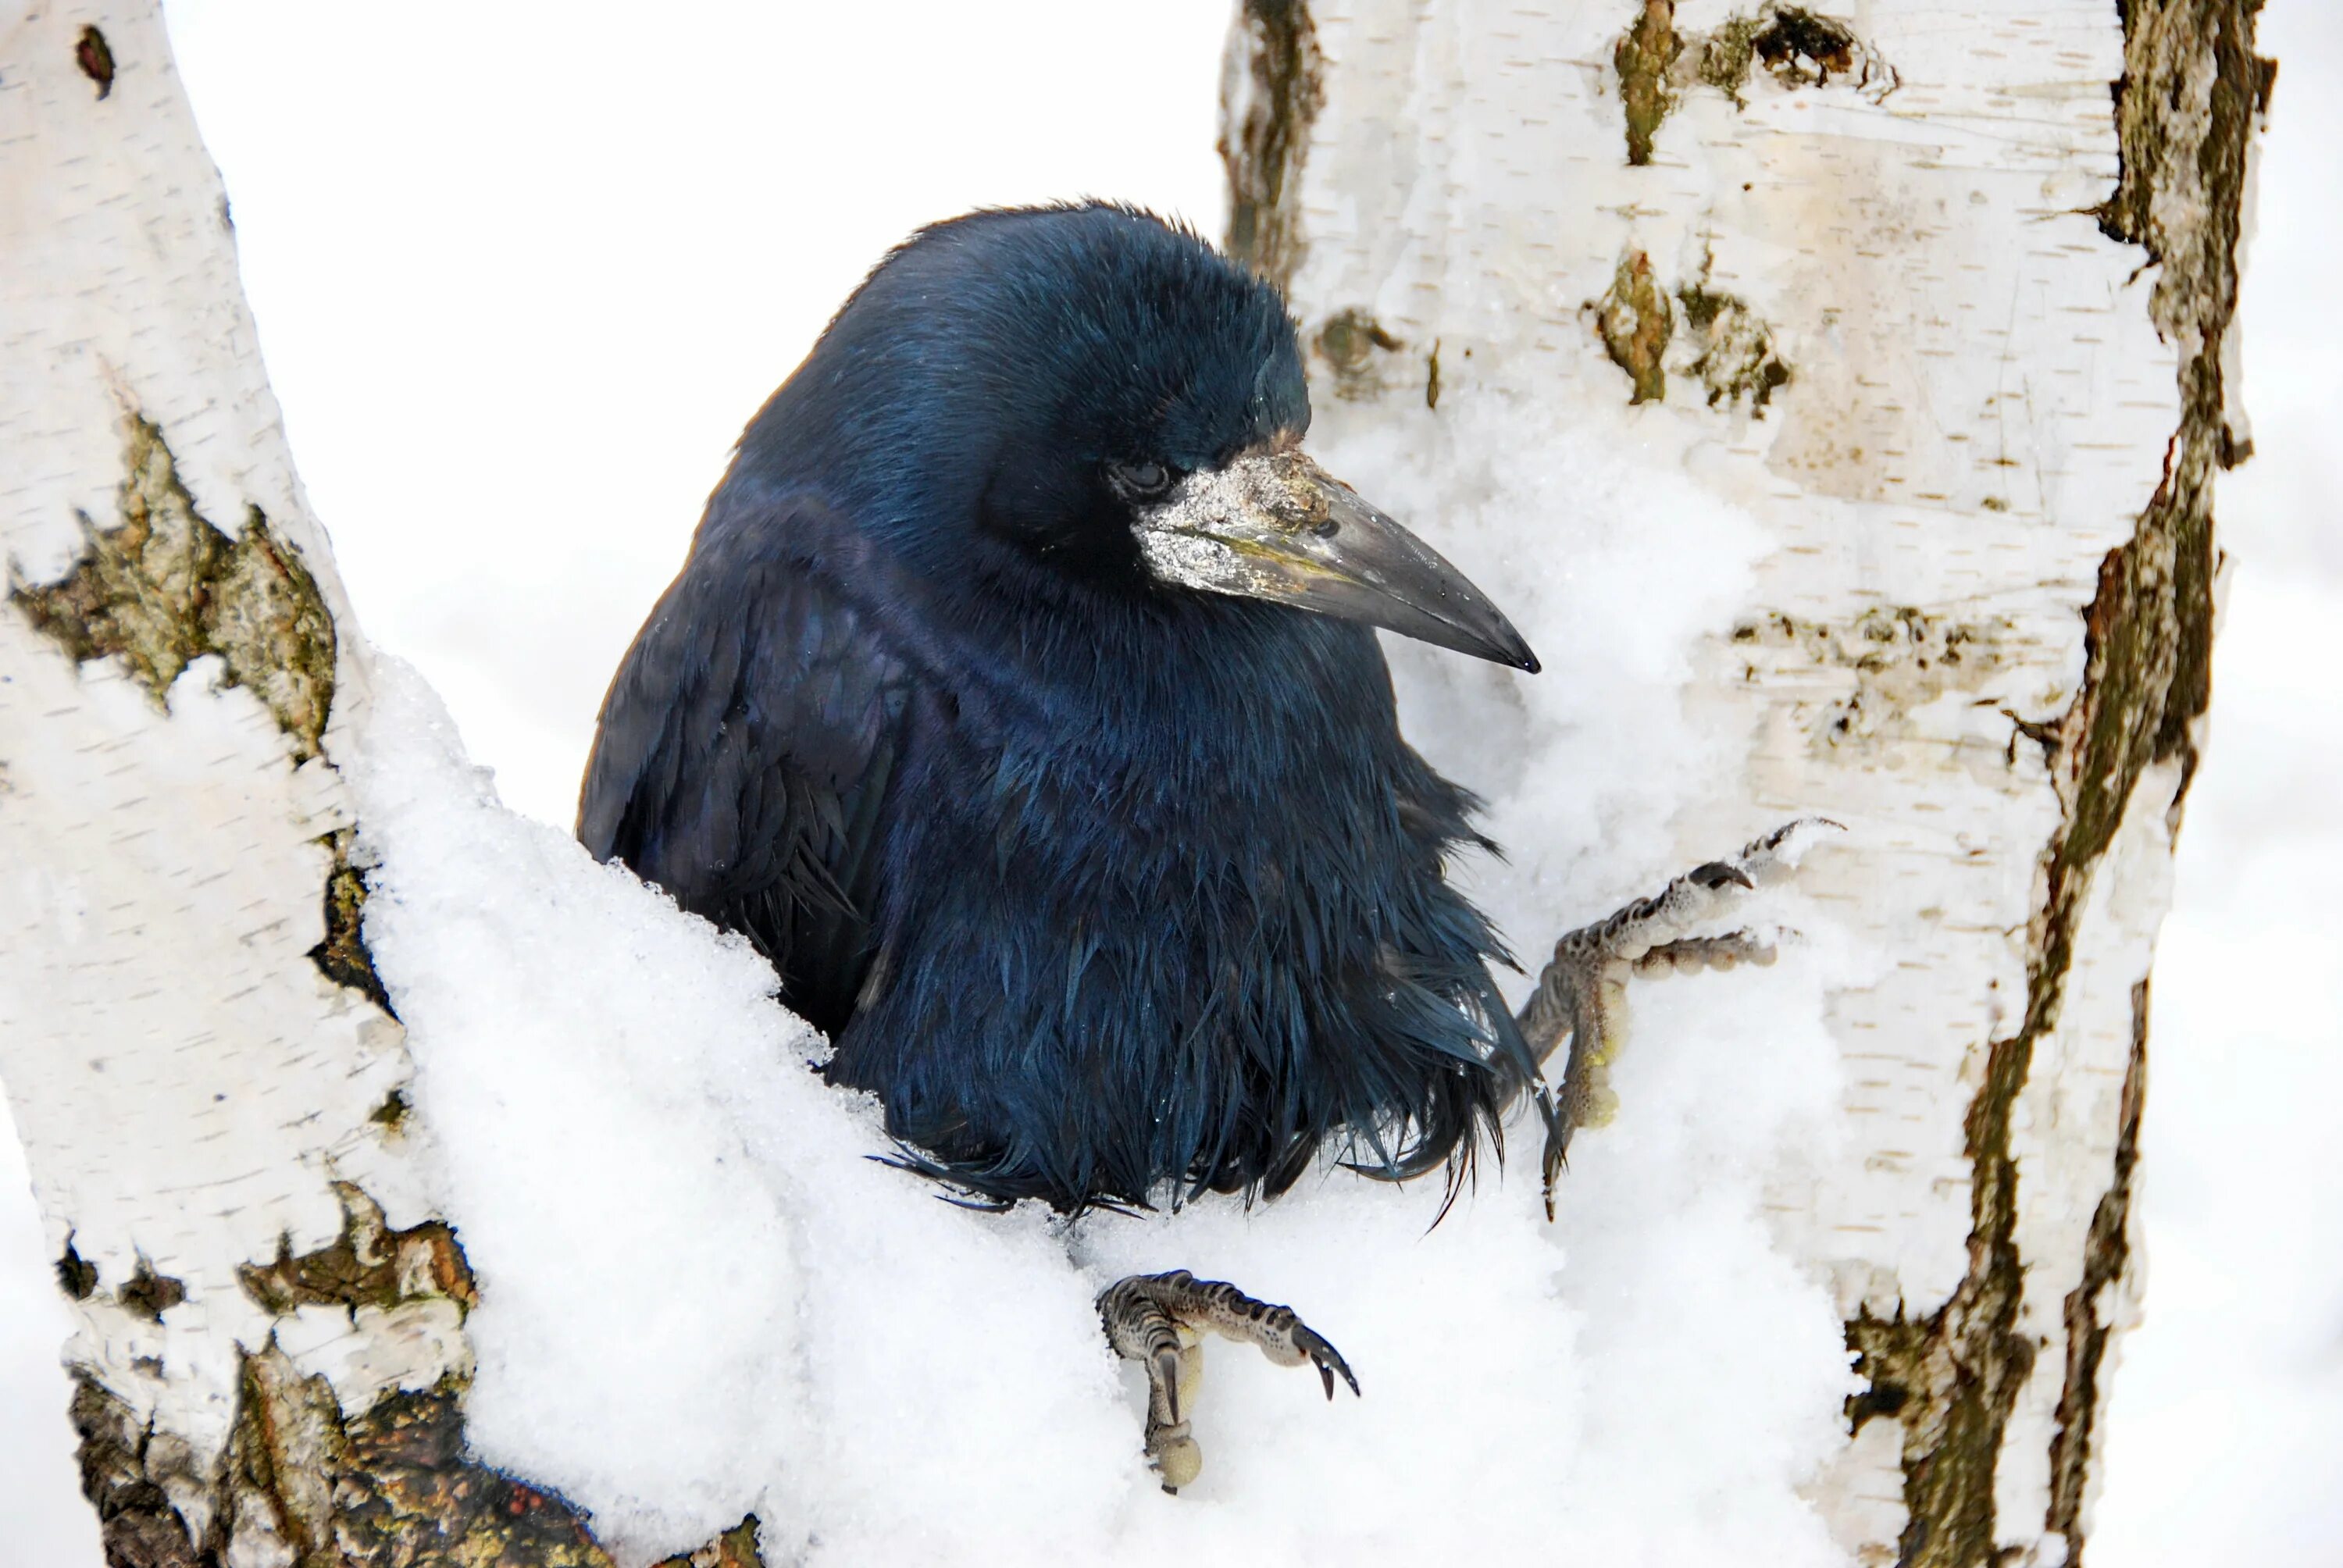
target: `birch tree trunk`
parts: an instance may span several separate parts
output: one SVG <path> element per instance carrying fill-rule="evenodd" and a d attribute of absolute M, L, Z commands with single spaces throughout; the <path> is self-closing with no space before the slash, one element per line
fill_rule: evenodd
<path fill-rule="evenodd" d="M 108 1562 L 121 1564 L 352 1563 L 601 1563 L 609 1561 L 560 1500 L 462 1457 L 470 1270 L 421 1190 L 407 1056 L 359 934 L 364 884 L 347 859 L 352 826 L 337 759 L 367 700 L 369 659 L 294 470 L 238 283 L 226 196 L 200 141 L 153 4 L 21 10 L 0 34 L 0 431 L 8 602 L 0 629 L 0 1066 L 77 1330 L 68 1350 L 84 1489 L 101 1517 Z M 698 1554 L 706 1563 L 753 1561 L 752 1525 Z"/>
<path fill-rule="evenodd" d="M 1873 0 L 1832 15 L 1766 0 L 1617 0 L 1541 8 L 1414 0 L 1244 0 L 1224 83 L 1232 242 L 1286 288 L 1311 347 L 1320 446 L 1350 471 L 1396 441 L 1465 474 L 1490 441 L 1598 440 L 1756 515 L 1772 538 L 1744 612 L 1707 628 L 1676 700 L 1736 755 L 1664 825 L 1695 859 L 1734 842 L 1752 821 L 1822 811 L 1854 829 L 1808 881 L 1883 958 L 1879 978 L 1835 997 L 1852 1157 L 1823 1180 L 1784 1173 L 1773 1194 L 1779 1242 L 1834 1282 L 1864 1391 L 1848 1403 L 1849 1443 L 1815 1493 L 1837 1538 L 1864 1563 L 2075 1563 L 2097 1482 L 2095 1429 L 2140 1280 L 2131 1193 L 2144 1081 L 2149 960 L 2205 710 L 2214 604 L 2213 474 L 2246 456 L 2230 334 L 2251 135 L 2275 69 L 2252 53 L 2256 0 Z"/>

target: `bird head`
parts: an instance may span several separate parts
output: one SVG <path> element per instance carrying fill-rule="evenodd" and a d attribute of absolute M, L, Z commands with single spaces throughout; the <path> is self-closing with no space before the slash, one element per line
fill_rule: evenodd
<path fill-rule="evenodd" d="M 839 312 L 813 353 L 743 437 L 743 460 L 819 468 L 848 501 L 933 572 L 1008 585 L 1021 594 L 1157 598 L 1203 594 L 1267 601 L 1376 627 L 1527 671 L 1539 668 L 1526 642 L 1483 593 L 1421 539 L 1319 467 L 1302 448 L 1311 414 L 1296 331 L 1277 291 L 1187 231 L 1126 206 L 1093 204 L 980 212 L 924 228 L 887 257 Z"/>

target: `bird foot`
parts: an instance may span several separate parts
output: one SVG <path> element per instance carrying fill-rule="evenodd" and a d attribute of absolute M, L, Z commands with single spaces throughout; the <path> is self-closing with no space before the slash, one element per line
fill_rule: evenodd
<path fill-rule="evenodd" d="M 1201 1281 L 1186 1270 L 1124 1278 L 1101 1293 L 1097 1302 L 1108 1341 L 1119 1356 L 1141 1362 L 1151 1388 L 1144 1450 L 1169 1493 L 1191 1483 L 1201 1471 L 1202 1457 L 1189 1423 L 1202 1374 L 1202 1338 L 1207 1332 L 1259 1347 L 1271 1361 L 1283 1366 L 1315 1364 L 1331 1402 L 1338 1374 L 1356 1396 L 1359 1383 L 1339 1352 L 1287 1307 L 1260 1302 L 1224 1282 Z"/>
<path fill-rule="evenodd" d="M 1788 880 L 1801 855 L 1824 830 L 1844 830 L 1840 824 L 1820 818 L 1801 818 L 1753 840 L 1730 859 L 1706 863 L 1673 879 L 1659 894 L 1637 900 L 1560 939 L 1519 1021 L 1524 1036 L 1542 1061 L 1567 1037 L 1570 1048 L 1560 1091 L 1542 1105 L 1549 1130 L 1543 1167 L 1546 1217 L 1554 1218 L 1555 1181 L 1565 1165 L 1569 1141 L 1579 1126 L 1604 1124 L 1617 1109 L 1606 1071 L 1626 1034 L 1625 985 L 1629 978 L 1731 969 L 1739 963 L 1771 964 L 1777 954 L 1772 942 L 1750 930 L 1694 934 L 1730 911 L 1752 891 Z"/>

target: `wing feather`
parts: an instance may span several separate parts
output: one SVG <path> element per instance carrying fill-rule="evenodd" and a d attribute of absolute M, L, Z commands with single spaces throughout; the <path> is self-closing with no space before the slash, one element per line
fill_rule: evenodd
<path fill-rule="evenodd" d="M 889 799 L 905 738 L 911 678 L 870 614 L 824 580 L 801 547 L 835 519 L 806 502 L 754 528 L 708 528 L 621 664 L 603 704 L 581 793 L 578 837 L 597 858 L 619 860 L 693 911 L 745 934 L 776 964 L 789 1005 L 834 1036 L 850 1016 L 876 950 Z"/>

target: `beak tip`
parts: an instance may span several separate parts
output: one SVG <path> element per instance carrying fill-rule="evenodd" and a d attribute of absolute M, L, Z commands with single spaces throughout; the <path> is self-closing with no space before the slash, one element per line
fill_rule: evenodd
<path fill-rule="evenodd" d="M 1514 667 L 1525 674 L 1534 675 L 1540 673 L 1542 666 L 1534 652 L 1524 647 L 1521 655 Z"/>

